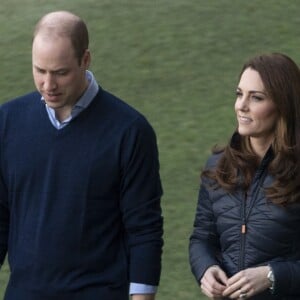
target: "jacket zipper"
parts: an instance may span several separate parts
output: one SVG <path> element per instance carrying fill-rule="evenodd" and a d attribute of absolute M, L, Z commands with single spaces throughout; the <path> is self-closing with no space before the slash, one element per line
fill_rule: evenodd
<path fill-rule="evenodd" d="M 245 242 L 247 230 L 246 217 L 246 206 L 247 196 L 247 192 L 245 192 L 244 198 L 242 202 L 241 213 L 242 214 L 241 219 L 242 220 L 241 225 L 241 229 L 240 233 L 241 239 L 241 249 L 240 253 L 238 269 L 239 271 L 243 269 L 244 269 L 244 262 L 245 246 Z"/>
<path fill-rule="evenodd" d="M 246 211 L 247 201 L 248 196 L 247 191 L 244 194 L 244 198 L 242 202 L 241 213 L 241 227 L 240 231 L 241 241 L 241 248 L 239 260 L 238 269 L 239 271 L 244 269 L 245 267 L 245 243 L 247 231 L 247 221 L 258 196 L 259 191 L 261 187 L 261 185 L 267 175 L 265 171 L 261 176 L 256 187 L 254 194 L 249 207 L 248 212 Z"/>

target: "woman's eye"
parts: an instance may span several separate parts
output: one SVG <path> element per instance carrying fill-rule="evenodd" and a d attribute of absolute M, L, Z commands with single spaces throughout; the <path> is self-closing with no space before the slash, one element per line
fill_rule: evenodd
<path fill-rule="evenodd" d="M 236 97 L 241 97 L 242 95 L 242 94 L 240 91 L 236 91 Z"/>
<path fill-rule="evenodd" d="M 253 100 L 258 101 L 264 100 L 263 99 L 263 97 L 254 95 L 252 96 Z"/>

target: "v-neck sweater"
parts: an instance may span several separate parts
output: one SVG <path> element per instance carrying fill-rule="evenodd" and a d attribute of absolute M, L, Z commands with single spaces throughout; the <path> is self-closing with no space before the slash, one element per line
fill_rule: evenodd
<path fill-rule="evenodd" d="M 153 129 L 142 115 L 121 100 L 100 88 L 98 93 L 88 108 L 72 120 L 68 126 L 58 130 L 51 124 L 39 93 L 34 92 L 4 104 L 0 109 L 0 258 L 2 262 L 7 251 L 11 274 L 5 300 L 87 299 L 128 299 L 128 283 L 134 282 L 158 286 L 160 271 L 160 262 L 162 242 L 162 221 L 160 205 L 161 189 L 156 139 Z"/>

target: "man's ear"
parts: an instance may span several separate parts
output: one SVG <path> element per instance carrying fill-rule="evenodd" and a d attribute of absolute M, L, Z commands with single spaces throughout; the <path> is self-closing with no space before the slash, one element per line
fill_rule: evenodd
<path fill-rule="evenodd" d="M 83 55 L 82 59 L 82 63 L 85 67 L 85 69 L 88 69 L 90 65 L 91 59 L 91 55 L 89 49 L 86 49 Z"/>

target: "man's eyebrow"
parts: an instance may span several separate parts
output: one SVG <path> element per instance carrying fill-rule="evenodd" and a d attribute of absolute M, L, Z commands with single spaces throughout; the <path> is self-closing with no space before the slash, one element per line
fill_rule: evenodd
<path fill-rule="evenodd" d="M 65 72 L 69 69 L 67 68 L 60 68 L 55 70 L 51 70 L 48 72 L 52 73 L 63 72 Z M 33 65 L 35 69 L 42 71 L 46 71 L 46 70 L 36 65 Z"/>

